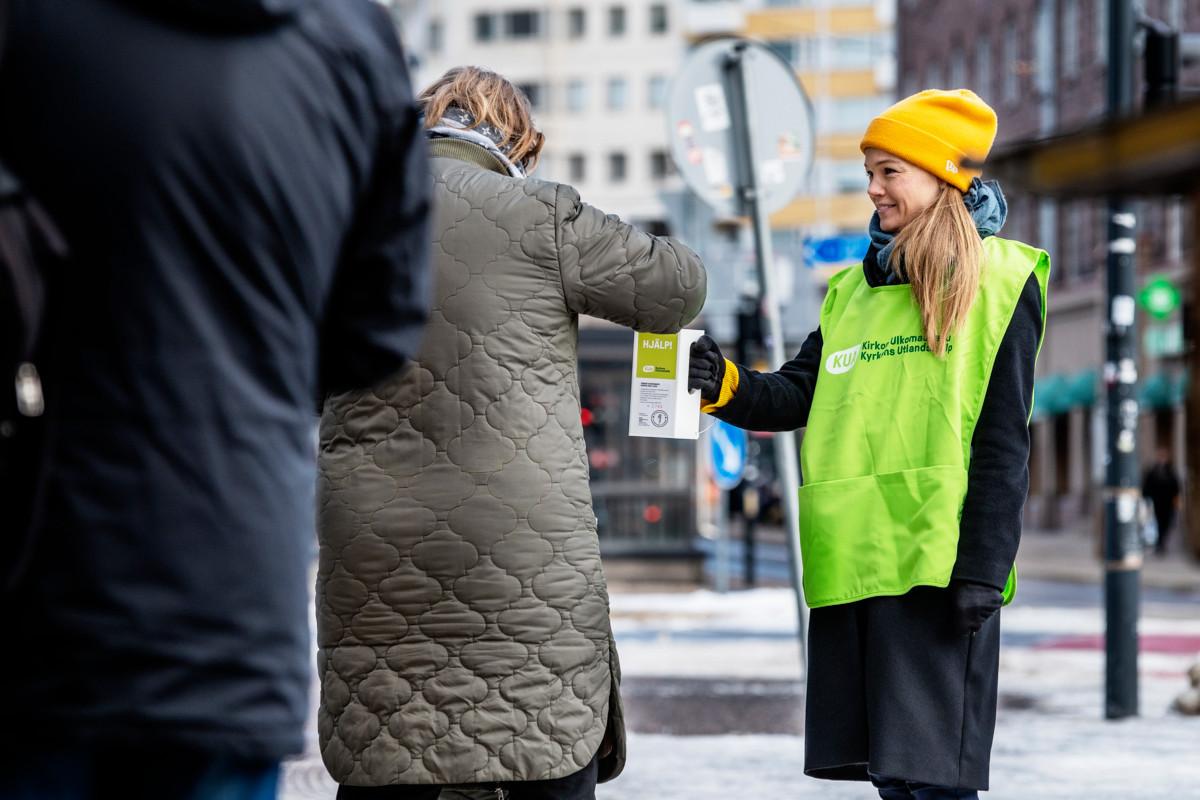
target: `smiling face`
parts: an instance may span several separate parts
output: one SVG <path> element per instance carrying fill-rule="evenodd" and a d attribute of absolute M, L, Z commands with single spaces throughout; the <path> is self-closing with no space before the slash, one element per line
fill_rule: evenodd
<path fill-rule="evenodd" d="M 932 204 L 938 196 L 941 181 L 922 169 L 887 152 L 874 148 L 867 148 L 865 152 L 865 169 L 869 180 L 868 194 L 879 214 L 881 228 L 886 232 L 896 233 Z"/>

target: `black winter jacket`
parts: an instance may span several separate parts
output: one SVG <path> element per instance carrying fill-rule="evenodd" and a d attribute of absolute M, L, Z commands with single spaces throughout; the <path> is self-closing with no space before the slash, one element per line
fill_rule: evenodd
<path fill-rule="evenodd" d="M 427 308 L 427 165 L 403 54 L 387 12 L 367 0 L 17 0 L 12 8 L 9 48 L 0 71 L 0 154 L 58 220 L 74 253 L 70 273 L 56 294 L 58 446 L 50 479 L 50 502 L 23 581 L 5 602 L 6 732 L 21 746 L 43 749 L 83 739 L 139 747 L 183 746 L 248 757 L 277 758 L 302 749 L 311 658 L 308 615 L 309 571 L 314 557 L 315 399 L 323 391 L 365 387 L 395 372 L 417 348 Z"/>
<path fill-rule="evenodd" d="M 1029 431 L 1027 422 L 1032 405 L 1035 360 L 1042 329 L 1041 297 L 1036 277 L 1030 275 L 999 348 L 972 441 L 972 456 L 968 474 L 968 487 L 961 518 L 958 551 L 953 577 L 1003 588 L 1019 545 L 1022 511 L 1028 490 Z M 821 360 L 822 336 L 819 328 L 809 335 L 796 357 L 773 373 L 761 373 L 739 366 L 739 388 L 730 402 L 712 415 L 743 428 L 771 431 L 795 430 L 806 425 Z M 869 285 L 884 285 L 887 275 L 877 264 L 872 250 L 862 264 Z"/>

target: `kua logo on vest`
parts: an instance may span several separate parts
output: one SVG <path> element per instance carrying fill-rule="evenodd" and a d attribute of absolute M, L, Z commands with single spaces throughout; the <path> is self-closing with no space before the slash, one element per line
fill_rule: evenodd
<path fill-rule="evenodd" d="M 840 374 L 845 373 L 854 367 L 858 360 L 862 345 L 861 343 L 850 348 L 833 353 L 826 359 L 825 366 L 828 373 L 835 374 Z"/>

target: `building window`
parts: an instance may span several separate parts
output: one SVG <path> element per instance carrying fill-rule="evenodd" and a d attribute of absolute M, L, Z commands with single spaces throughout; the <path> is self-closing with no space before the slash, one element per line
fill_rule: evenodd
<path fill-rule="evenodd" d="M 865 191 L 868 181 L 865 175 L 862 160 L 839 160 L 830 163 L 830 173 L 833 190 L 838 193 L 855 193 Z"/>
<path fill-rule="evenodd" d="M 443 34 L 444 30 L 442 21 L 438 19 L 434 19 L 430 21 L 428 28 L 428 51 L 432 54 L 437 54 L 441 52 L 443 48 Z"/>
<path fill-rule="evenodd" d="M 648 105 L 651 110 L 660 110 L 666 108 L 668 81 L 666 77 L 657 75 L 649 77 L 647 91 Z"/>
<path fill-rule="evenodd" d="M 506 37 L 513 39 L 533 39 L 541 36 L 541 13 L 534 10 L 518 10 L 504 13 Z"/>
<path fill-rule="evenodd" d="M 651 177 L 655 180 L 662 180 L 673 174 L 673 164 L 666 150 L 655 150 L 650 153 L 650 171 Z"/>
<path fill-rule="evenodd" d="M 624 153 L 617 152 L 609 153 L 608 160 L 608 176 L 610 181 L 615 182 L 622 182 L 626 180 L 627 174 L 627 159 Z"/>
<path fill-rule="evenodd" d="M 1183 239 L 1184 223 L 1184 210 L 1183 201 L 1178 197 L 1172 197 L 1167 202 L 1165 231 L 1166 253 L 1166 259 L 1173 264 L 1181 263 L 1184 253 Z"/>
<path fill-rule="evenodd" d="M 988 100 L 992 95 L 992 75 L 991 42 L 989 38 L 983 37 L 976 43 L 975 58 L 975 90 L 983 99 Z"/>
<path fill-rule="evenodd" d="M 1059 225 L 1060 215 L 1057 200 L 1042 199 L 1037 202 L 1037 236 L 1035 240 L 1049 253 L 1059 253 Z M 1061 283 L 1067 276 L 1068 270 L 1060 270 L 1057 280 Z M 1056 281 L 1055 276 L 1051 275 L 1051 282 Z"/>
<path fill-rule="evenodd" d="M 524 9 L 498 13 L 486 13 L 476 14 L 474 18 L 475 40 L 479 42 L 493 41 L 501 37 L 518 40 L 537 39 L 543 35 L 543 16 L 541 11 Z"/>
<path fill-rule="evenodd" d="M 1003 65 L 1004 69 L 1003 84 L 1003 101 L 1012 104 L 1017 102 L 1019 93 L 1019 71 L 1021 67 L 1020 62 L 1019 44 L 1016 23 L 1010 20 L 1005 26 L 1003 37 Z"/>
<path fill-rule="evenodd" d="M 834 98 L 830 103 L 830 113 L 824 117 L 824 124 L 828 126 L 825 132 L 834 133 L 861 133 L 873 118 L 884 111 L 891 103 L 890 96 Z M 858 165 L 861 170 L 861 161 Z"/>
<path fill-rule="evenodd" d="M 768 47 L 796 70 L 806 71 L 816 68 L 821 43 L 817 39 L 809 38 L 801 38 L 799 39 L 787 39 L 769 40 L 765 42 Z"/>
<path fill-rule="evenodd" d="M 960 44 L 953 47 L 949 63 L 948 82 L 948 88 L 953 89 L 958 89 L 966 86 L 966 65 L 964 49 Z"/>
<path fill-rule="evenodd" d="M 1185 26 L 1184 0 L 1168 0 L 1165 12 L 1166 20 L 1167 24 L 1178 31 L 1183 31 Z"/>
<path fill-rule="evenodd" d="M 568 82 L 566 92 L 566 102 L 567 110 L 574 113 L 582 112 L 586 110 L 588 105 L 588 85 L 583 79 L 575 79 Z"/>
<path fill-rule="evenodd" d="M 1079 73 L 1079 13 L 1078 0 L 1062 0 L 1061 15 L 1059 30 L 1062 38 L 1060 46 L 1060 55 L 1062 66 L 1062 74 L 1071 78 Z"/>
<path fill-rule="evenodd" d="M 627 103 L 627 81 L 623 78 L 610 78 L 607 83 L 606 98 L 606 105 L 609 110 L 616 111 L 625 110 Z"/>
<path fill-rule="evenodd" d="M 940 64 L 935 62 L 931 62 L 926 65 L 925 76 L 925 88 L 930 89 L 940 89 L 944 88 L 944 83 Z"/>
<path fill-rule="evenodd" d="M 474 19 L 475 35 L 476 41 L 483 42 L 495 40 L 496 36 L 495 17 L 491 14 L 477 14 Z"/>
<path fill-rule="evenodd" d="M 798 43 L 794 40 L 775 40 L 766 42 L 768 48 L 774 52 L 790 65 L 795 65 L 798 57 Z"/>
<path fill-rule="evenodd" d="M 1057 92 L 1059 74 L 1056 59 L 1059 55 L 1060 44 L 1057 40 L 1057 33 L 1055 12 L 1059 5 L 1057 0 L 1039 0 L 1036 15 L 1033 70 L 1034 85 L 1038 95 L 1042 132 L 1049 133 L 1054 127 L 1054 99 Z"/>
<path fill-rule="evenodd" d="M 649 28 L 651 34 L 665 34 L 668 30 L 668 14 L 666 5 L 661 3 L 650 5 L 649 12 Z"/>
<path fill-rule="evenodd" d="M 626 9 L 622 6 L 610 6 L 608 10 L 608 31 L 609 35 L 615 37 L 624 35 L 626 31 Z"/>
<path fill-rule="evenodd" d="M 849 35 L 833 37 L 830 41 L 831 49 L 832 67 L 840 69 L 871 69 L 887 54 L 887 50 L 877 36 L 867 35 Z"/>
<path fill-rule="evenodd" d="M 567 159 L 568 165 L 568 180 L 573 184 L 583 183 L 586 179 L 586 159 L 584 155 L 579 153 L 574 153 L 569 155 Z"/>
<path fill-rule="evenodd" d="M 1088 255 L 1085 248 L 1083 236 L 1083 221 L 1082 208 L 1080 202 L 1068 202 L 1062 208 L 1059 217 L 1059 224 L 1061 229 L 1060 238 L 1063 246 L 1060 270 L 1066 272 L 1070 277 L 1084 272 L 1083 265 Z"/>
<path fill-rule="evenodd" d="M 1183 13 L 1183 0 L 1166 0 L 1166 7 L 1163 13 L 1166 18 L 1166 23 L 1178 31 L 1182 31 L 1184 25 L 1188 21 L 1183 18 L 1188 15 Z"/>
<path fill-rule="evenodd" d="M 797 54 L 792 65 L 799 71 L 812 71 L 821 69 L 823 54 L 826 49 L 821 37 L 807 37 L 796 40 L 796 46 Z M 839 57 L 837 54 L 838 46 L 833 47 L 835 60 Z"/>
<path fill-rule="evenodd" d="M 549 96 L 548 93 L 548 87 L 543 84 L 534 82 L 528 83 L 518 83 L 517 88 L 524 93 L 529 100 L 531 106 L 534 111 L 544 111 L 548 109 Z"/>
<path fill-rule="evenodd" d="M 568 37 L 572 39 L 578 39 L 583 38 L 586 34 L 586 10 L 583 8 L 572 8 L 568 10 L 567 23 L 567 29 Z"/>
<path fill-rule="evenodd" d="M 1081 221 L 1085 228 L 1083 258 L 1080 265 L 1081 275 L 1091 275 L 1105 268 L 1107 261 L 1107 226 L 1108 216 L 1106 204 L 1093 201 L 1082 204 Z"/>

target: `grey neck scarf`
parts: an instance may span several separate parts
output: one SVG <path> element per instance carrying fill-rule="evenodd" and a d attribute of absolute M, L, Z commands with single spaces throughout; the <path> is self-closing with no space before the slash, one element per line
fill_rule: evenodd
<path fill-rule="evenodd" d="M 1007 215 L 1007 203 L 999 183 L 995 181 L 982 182 L 979 178 L 974 178 L 968 190 L 964 195 L 964 202 L 972 217 L 981 238 L 996 235 L 1004 225 Z M 873 247 L 877 249 L 876 261 L 878 265 L 888 276 L 888 283 L 899 283 L 900 279 L 889 264 L 894 247 L 895 234 L 883 231 L 880 226 L 878 212 L 872 215 L 869 227 L 869 232 Z"/>
<path fill-rule="evenodd" d="M 513 162 L 504 145 L 506 138 L 497 128 L 487 123 L 477 124 L 473 116 L 466 110 L 451 105 L 435 126 L 428 129 L 427 133 L 432 138 L 450 138 L 469 142 L 482 147 L 499 160 L 513 177 L 522 178 L 527 177 L 523 165 Z"/>

